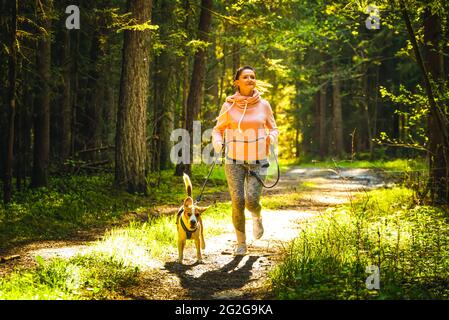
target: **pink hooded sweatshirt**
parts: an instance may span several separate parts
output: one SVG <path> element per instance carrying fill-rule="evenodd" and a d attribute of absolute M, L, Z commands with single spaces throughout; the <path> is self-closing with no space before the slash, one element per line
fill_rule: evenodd
<path fill-rule="evenodd" d="M 215 151 L 219 153 L 225 140 L 227 144 L 227 149 L 226 156 L 229 158 L 242 161 L 251 161 L 267 159 L 269 154 L 269 143 L 277 143 L 278 131 L 270 104 L 265 100 L 260 98 L 260 93 L 255 89 L 252 96 L 244 96 L 237 92 L 233 95 L 228 97 L 223 105 L 212 133 L 212 140 Z"/>

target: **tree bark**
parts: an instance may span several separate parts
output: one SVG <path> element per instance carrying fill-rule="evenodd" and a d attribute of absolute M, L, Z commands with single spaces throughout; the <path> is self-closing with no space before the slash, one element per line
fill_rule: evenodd
<path fill-rule="evenodd" d="M 295 155 L 294 155 L 296 159 L 299 159 L 301 154 L 301 148 L 300 137 L 302 134 L 302 139 L 304 139 L 304 134 L 301 129 L 301 120 L 300 113 L 301 109 L 300 90 L 300 83 L 299 81 L 295 81 L 295 99 L 294 104 L 295 110 L 294 114 L 295 124 L 295 144 L 294 142 L 295 150 Z"/>
<path fill-rule="evenodd" d="M 184 128 L 186 128 L 187 106 L 188 95 L 190 90 L 189 85 L 189 56 L 187 48 L 185 48 L 184 53 L 183 69 L 182 80 L 182 100 L 181 125 Z M 189 29 L 189 14 L 187 14 L 190 9 L 190 4 L 189 0 L 184 0 L 184 9 L 186 14 L 184 24 L 184 31 L 188 34 L 190 34 Z M 174 175 L 177 176 L 181 176 L 185 170 L 185 165 L 182 161 L 176 165 Z"/>
<path fill-rule="evenodd" d="M 116 151 L 115 185 L 120 188 L 124 188 L 131 193 L 147 193 L 146 171 L 148 158 L 146 141 L 147 133 L 147 105 L 149 86 L 149 52 L 150 30 L 146 29 L 142 31 L 132 30 L 126 30 L 124 34 L 124 41 L 121 80 L 120 84 L 119 107 L 117 118 Z M 136 21 L 141 24 L 150 20 L 151 16 L 152 0 L 127 0 L 127 10 Z"/>
<path fill-rule="evenodd" d="M 4 182 L 4 202 L 6 203 L 10 202 L 12 195 L 12 178 L 13 172 L 14 150 L 14 143 L 16 104 L 15 93 L 16 95 L 16 79 L 17 73 L 16 69 L 17 65 L 17 61 L 16 57 L 17 53 L 16 42 L 17 20 L 17 0 L 15 0 L 11 5 L 11 12 L 10 41 L 9 45 L 10 47 L 9 63 L 8 80 L 9 85 L 8 92 L 9 118 L 8 120 L 9 126 L 7 144 L 7 153 L 5 165 Z"/>
<path fill-rule="evenodd" d="M 448 126 L 446 117 L 435 101 L 435 95 L 430 80 L 431 76 L 433 80 L 438 81 L 441 74 L 441 60 L 438 56 L 438 44 L 441 33 L 439 19 L 437 15 L 431 15 L 427 6 L 425 10 L 424 41 L 426 45 L 426 63 L 423 61 L 409 17 L 408 12 L 403 0 L 399 1 L 402 13 L 416 57 L 418 65 L 421 71 L 429 103 L 429 148 L 428 159 L 429 157 L 429 175 L 432 199 L 436 204 L 445 203 L 449 203 L 448 180 L 448 161 L 449 155 Z M 428 73 L 427 68 L 429 68 L 430 74 Z"/>
<path fill-rule="evenodd" d="M 70 54 L 70 36 L 68 30 L 63 30 L 63 45 L 61 51 L 62 55 L 61 59 L 62 65 L 63 89 L 61 105 L 62 110 L 61 115 L 61 141 L 60 150 L 61 160 L 63 161 L 69 158 L 72 152 L 71 148 L 72 144 L 72 120 L 71 87 L 71 72 L 70 74 L 72 64 Z"/>
<path fill-rule="evenodd" d="M 40 87 L 36 97 L 34 116 L 34 153 L 33 172 L 32 176 L 31 187 L 39 187 L 46 186 L 48 182 L 49 152 L 50 146 L 50 88 L 49 84 L 50 80 L 51 54 L 51 22 L 52 0 L 42 0 L 42 6 L 38 6 L 38 12 L 40 24 L 44 31 L 42 33 L 38 42 L 37 59 L 37 68 L 38 80 Z"/>
<path fill-rule="evenodd" d="M 232 57 L 233 69 L 233 73 L 235 73 L 237 69 L 241 67 L 240 62 L 240 46 L 238 43 L 234 43 L 232 46 Z M 234 25 L 231 30 L 235 30 L 235 29 Z"/>
<path fill-rule="evenodd" d="M 367 139 L 366 144 L 364 147 L 368 147 L 370 154 L 370 159 L 374 155 L 372 154 L 373 148 L 373 138 L 372 123 L 370 111 L 370 104 L 369 77 L 369 70 L 368 66 L 365 66 L 363 72 L 362 80 L 363 84 L 362 85 L 362 92 L 363 96 L 362 101 L 364 118 L 365 118 L 366 129 L 366 134 L 365 138 Z"/>
<path fill-rule="evenodd" d="M 439 130 L 439 123 L 440 119 L 436 118 L 431 114 L 428 119 L 429 133 L 429 165 L 431 184 L 432 197 L 438 204 L 449 203 L 448 178 L 448 170 L 449 152 L 447 142 L 443 140 L 444 133 Z M 443 75 L 444 61 L 440 51 L 439 43 L 442 35 L 441 22 L 437 14 L 432 14 L 428 5 L 424 11 L 424 29 L 425 57 L 424 62 L 432 80 L 437 88 L 444 80 Z M 447 122 L 446 125 L 442 124 L 444 130 L 447 132 Z M 436 90 L 437 94 L 440 91 Z"/>
<path fill-rule="evenodd" d="M 85 146 L 87 149 L 96 148 L 100 146 L 102 142 L 102 115 L 104 92 L 104 82 L 102 78 L 102 73 L 99 73 L 104 69 L 101 61 L 104 54 L 103 50 L 101 49 L 102 45 L 100 42 L 100 38 L 102 35 L 100 30 L 102 26 L 100 21 L 100 26 L 97 26 L 93 36 L 91 40 L 90 55 L 91 66 L 89 72 L 87 84 L 89 91 L 85 113 L 86 117 L 85 126 L 86 142 Z M 87 161 L 98 161 L 98 153 L 89 153 Z"/>
<path fill-rule="evenodd" d="M 332 82 L 333 88 L 333 127 L 334 139 L 333 137 L 334 154 L 340 158 L 344 153 L 343 134 L 343 126 L 342 111 L 340 87 L 341 86 L 340 81 L 338 74 L 338 69 L 335 64 L 333 67 L 334 74 Z"/>
<path fill-rule="evenodd" d="M 326 113 L 327 105 L 327 84 L 324 84 L 321 88 L 319 94 L 319 154 L 322 159 L 327 155 L 328 151 L 327 138 L 327 111 Z"/>
<path fill-rule="evenodd" d="M 153 128 L 151 150 L 151 170 L 158 172 L 170 167 L 170 151 L 172 144 L 170 140 L 170 135 L 174 128 L 174 104 L 171 98 L 174 94 L 172 84 L 174 72 L 175 58 L 169 49 L 165 49 L 154 59 L 153 82 Z M 161 26 L 161 38 L 168 38 L 169 36 L 165 30 L 169 29 L 167 23 L 173 20 L 173 14 L 174 10 L 173 5 L 170 1 L 162 0 L 157 9 L 157 14 L 153 14 L 155 23 Z"/>
<path fill-rule="evenodd" d="M 191 164 L 193 160 L 193 122 L 197 119 L 200 109 L 203 97 L 203 91 L 206 69 L 206 56 L 207 48 L 200 48 L 195 54 L 193 68 L 190 85 L 190 89 L 187 101 L 186 119 L 185 117 L 186 124 L 186 128 L 190 136 L 190 158 L 185 165 L 185 172 L 191 176 Z M 211 13 L 213 1 L 211 0 L 201 0 L 201 10 L 198 31 L 198 38 L 207 43 L 212 18 Z"/>
<path fill-rule="evenodd" d="M 314 100 L 313 98 L 314 104 L 313 123 L 314 125 L 311 139 L 309 143 L 310 145 L 310 149 L 314 155 L 319 155 L 320 137 L 321 132 L 320 125 L 321 127 L 320 118 L 320 102 L 321 92 L 318 90 L 314 95 Z"/>

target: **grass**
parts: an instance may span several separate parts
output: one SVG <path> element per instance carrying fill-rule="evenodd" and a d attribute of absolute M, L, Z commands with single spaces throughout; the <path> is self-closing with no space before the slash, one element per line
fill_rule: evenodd
<path fill-rule="evenodd" d="M 176 252 L 176 239 L 175 216 L 170 214 L 158 217 L 149 217 L 148 221 L 133 220 L 126 226 L 116 226 L 105 233 L 102 239 L 91 244 L 85 253 L 77 255 L 69 259 L 52 259 L 45 262 L 41 257 L 37 258 L 38 268 L 31 270 L 15 270 L 0 281 L 0 299 L 114 299 L 136 282 L 139 272 L 152 266 L 152 258 L 164 259 L 170 253 Z M 62 181 L 58 179 L 52 180 L 51 187 L 16 195 L 15 201 L 3 212 L 3 219 L 0 223 L 0 230 L 8 231 L 0 237 L 10 241 L 10 245 L 18 243 L 22 239 L 30 240 L 49 239 L 64 237 L 81 227 L 106 224 L 118 220 L 129 210 L 138 214 L 157 204 L 174 204 L 178 207 L 185 196 L 184 184 L 173 179 L 172 172 L 162 171 L 160 188 L 154 188 L 150 197 L 134 196 L 110 188 L 112 181 L 110 176 L 90 177 L 75 177 Z M 206 238 L 223 232 L 224 222 L 229 223 L 231 206 L 228 202 L 213 204 L 203 215 L 204 222 L 207 226 L 205 233 Z M 225 185 L 224 176 L 222 167 L 218 167 L 212 174 L 205 195 L 224 190 Z M 192 177 L 195 195 L 199 194 L 199 188 L 208 172 L 208 167 L 195 167 Z M 42 235 L 38 231 L 50 230 Z M 52 230 L 60 225 L 62 229 Z M 22 225 L 30 221 L 31 225 Z M 155 177 L 148 177 L 150 182 Z M 193 245 L 190 241 L 188 246 Z"/>
<path fill-rule="evenodd" d="M 147 265 L 149 260 L 155 258 L 162 259 L 166 259 L 168 254 L 177 251 L 177 236 L 174 216 L 163 216 L 144 222 L 132 221 L 127 227 L 114 228 L 105 234 L 104 239 L 95 243 L 93 251 L 105 253 L 122 260 L 127 265 L 131 265 L 141 267 Z M 210 207 L 203 215 L 203 221 L 207 227 L 204 232 L 206 238 L 221 234 L 224 230 L 223 223 L 229 223 L 231 218 L 231 207 L 229 202 L 227 203 L 218 203 Z M 188 246 L 193 246 L 193 242 L 189 242 Z"/>
<path fill-rule="evenodd" d="M 427 170 L 427 165 L 424 159 L 415 158 L 417 159 L 403 159 L 381 160 L 367 161 L 369 160 L 334 160 L 329 159 L 322 161 L 316 161 L 312 162 L 296 163 L 296 165 L 307 168 L 311 168 L 315 167 L 322 168 L 358 168 L 377 169 L 387 171 L 393 171 L 406 172 L 420 170 Z"/>
<path fill-rule="evenodd" d="M 101 299 L 113 297 L 126 287 L 136 283 L 136 277 L 138 269 L 124 265 L 123 261 L 112 258 L 114 257 L 97 254 L 90 254 L 88 255 L 78 255 L 68 259 L 57 258 L 47 262 L 40 257 L 37 257 L 38 266 L 36 269 L 27 271 L 16 271 L 4 278 L 0 280 L 0 300 L 31 300 L 84 299 Z"/>
<path fill-rule="evenodd" d="M 312 226 L 306 227 L 286 253 L 286 259 L 271 275 L 273 288 L 280 299 L 370 299 L 447 297 L 448 227 L 443 213 L 434 208 L 412 205 L 412 191 L 404 187 L 389 190 L 371 191 L 366 199 L 328 212 Z M 152 266 L 153 259 L 165 259 L 167 255 L 176 251 L 176 237 L 174 214 L 151 218 L 146 221 L 132 221 L 126 226 L 113 227 L 98 241 L 94 242 L 84 254 L 67 259 L 54 259 L 47 261 L 37 257 L 38 267 L 32 270 L 17 270 L 0 280 L 0 299 L 108 299 L 121 298 L 129 286 L 135 285 L 138 273 Z M 53 179 L 49 188 L 18 193 L 12 204 L 0 212 L 0 239 L 12 245 L 24 240 L 55 239 L 68 236 L 78 229 L 118 222 L 125 213 L 131 211 L 139 213 L 160 204 L 179 205 L 186 194 L 181 179 L 173 179 L 172 171 L 162 171 L 157 189 L 158 176 L 148 176 L 148 182 L 153 185 L 150 196 L 133 196 L 111 188 L 112 177 L 107 175 L 61 178 Z M 224 222 L 230 223 L 232 206 L 228 203 L 215 203 L 205 212 L 206 238 L 223 232 Z M 280 194 L 262 198 L 262 205 L 269 210 L 298 205 L 304 196 L 300 191 L 287 195 Z M 227 190 L 223 167 L 217 166 L 205 190 L 206 197 L 216 192 Z M 365 284 L 367 265 L 378 265 L 381 269 L 381 291 L 367 290 Z M 208 166 L 195 166 L 192 178 L 194 196 L 198 195 L 203 181 L 208 172 Z M 313 184 L 306 183 L 298 187 L 301 192 L 313 188 Z M 404 163 L 392 163 L 393 168 Z M 287 169 L 289 164 L 282 164 L 282 168 Z"/>
<path fill-rule="evenodd" d="M 117 222 L 123 214 L 138 207 L 150 204 L 147 199 L 116 190 L 112 188 L 112 177 L 107 175 L 101 176 L 85 176 L 61 178 L 52 178 L 49 188 L 43 188 L 16 193 L 13 201 L 5 207 L 0 207 L 0 247 L 12 246 L 25 241 L 49 239 L 59 239 L 67 237 L 81 229 L 101 226 Z"/>
<path fill-rule="evenodd" d="M 164 216 L 147 222 L 132 221 L 127 227 L 114 228 L 106 233 L 102 239 L 92 243 L 85 253 L 69 259 L 52 259 L 47 262 L 38 256 L 37 261 L 39 266 L 33 270 L 17 270 L 0 281 L 0 300 L 21 299 L 115 299 L 130 286 L 136 283 L 137 276 L 140 271 L 150 269 L 154 266 L 152 258 L 166 259 L 170 253 L 177 253 L 175 221 L 173 216 Z M 223 232 L 222 226 L 224 221 L 229 222 L 230 216 L 230 203 L 216 204 L 208 210 L 203 219 L 208 226 L 205 233 L 206 238 Z M 188 242 L 187 247 L 193 246 L 193 242 Z"/>
<path fill-rule="evenodd" d="M 406 188 L 399 188 L 370 191 L 366 197 L 351 204 L 340 206 L 327 212 L 315 220 L 313 225 L 305 225 L 302 231 L 285 252 L 285 260 L 269 275 L 278 299 L 449 299 L 449 293 L 449 228 L 447 214 L 438 208 L 426 206 L 418 206 L 413 203 L 413 192 Z M 380 267 L 380 290 L 369 290 L 366 285 L 368 274 L 365 269 L 370 266 Z"/>
<path fill-rule="evenodd" d="M 133 195 L 113 188 L 113 176 L 109 174 L 93 176 L 82 176 L 52 177 L 47 188 L 31 189 L 15 193 L 13 201 L 6 206 L 0 206 L 0 250 L 25 242 L 39 240 L 63 239 L 71 236 L 79 230 L 110 225 L 119 222 L 124 214 L 144 209 L 149 210 L 159 205 L 169 205 L 178 206 L 185 196 L 185 191 L 181 176 L 173 178 L 173 170 L 166 170 L 161 172 L 159 187 L 149 187 L 149 196 Z M 222 167 L 216 166 L 209 180 L 204 192 L 205 196 L 226 190 L 227 188 Z M 194 186 L 194 196 L 198 195 L 208 169 L 205 165 L 193 166 L 192 182 Z M 148 181 L 153 184 L 158 177 L 149 175 Z"/>

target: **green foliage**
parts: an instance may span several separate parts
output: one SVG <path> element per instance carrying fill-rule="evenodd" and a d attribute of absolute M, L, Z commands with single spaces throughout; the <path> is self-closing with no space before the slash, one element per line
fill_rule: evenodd
<path fill-rule="evenodd" d="M 176 251 L 176 242 L 175 211 L 160 217 L 151 216 L 144 222 L 133 220 L 126 226 L 113 228 L 104 234 L 101 240 L 95 242 L 87 248 L 85 253 L 66 259 L 53 259 L 47 262 L 40 256 L 36 257 L 37 266 L 35 270 L 17 270 L 0 280 L 0 299 L 112 299 L 128 286 L 136 284 L 138 273 L 152 265 L 154 258 L 162 258 Z M 80 196 L 88 204 L 102 198 L 94 198 L 95 192 L 90 196 L 90 192 L 95 190 L 99 192 L 102 188 L 112 191 L 107 184 L 111 182 L 110 177 L 100 176 L 72 178 L 72 183 L 55 179 L 52 183 L 52 192 L 47 189 L 41 189 L 31 194 L 22 194 L 22 205 L 16 204 L 12 205 L 17 212 L 17 230 L 9 236 L 38 237 L 34 234 L 24 234 L 23 216 L 39 215 L 40 219 L 35 220 L 35 225 L 41 228 L 40 221 L 47 227 L 54 227 L 57 221 L 42 221 L 43 212 L 63 207 L 55 189 L 62 193 L 63 189 L 69 194 L 74 195 L 78 185 Z M 231 204 L 222 202 L 211 206 L 203 215 L 203 221 L 207 225 L 205 236 L 212 236 L 223 232 L 224 226 L 231 221 Z M 162 171 L 162 186 L 170 185 L 173 189 L 153 188 L 152 196 L 160 202 L 165 202 L 165 193 L 177 200 L 177 206 L 185 196 L 184 186 L 181 178 L 173 183 L 174 179 L 171 171 Z M 130 196 L 124 193 L 117 193 L 123 202 L 130 197 L 135 200 L 126 207 L 136 214 L 148 211 L 148 207 L 141 206 L 146 198 Z M 193 166 L 192 184 L 203 180 L 208 167 Z M 218 166 L 212 175 L 212 181 L 218 189 L 223 182 L 223 170 Z M 39 204 L 40 208 L 27 211 L 27 205 L 35 206 L 28 201 L 37 201 L 41 198 L 46 200 Z M 78 215 L 80 221 L 86 222 L 91 220 L 82 216 L 89 214 L 83 208 Z M 60 219 L 66 219 L 63 226 L 72 221 L 73 216 L 64 217 Z M 125 208 L 117 206 L 117 219 L 123 214 L 120 210 Z M 104 208 L 98 202 L 94 210 Z M 54 230 L 55 235 L 61 236 L 58 230 Z M 113 200 L 104 198 L 105 204 Z M 106 222 L 107 216 L 101 218 Z M 5 229 L 9 224 L 4 225 Z"/>
<path fill-rule="evenodd" d="M 425 171 L 427 169 L 427 165 L 426 160 L 421 158 L 407 159 L 399 159 L 382 160 L 369 161 L 367 160 L 353 160 L 355 161 L 347 160 L 334 161 L 331 159 L 320 161 L 310 161 L 297 164 L 302 167 L 309 168 L 327 168 L 331 169 L 348 168 L 362 168 L 373 169 L 382 171 L 387 172 L 395 171 L 400 172 Z"/>
<path fill-rule="evenodd" d="M 31 239 L 57 239 L 73 233 L 82 228 L 95 227 L 118 221 L 119 217 L 126 211 L 146 203 L 145 199 L 112 189 L 112 176 L 106 175 L 99 176 L 75 176 L 52 178 L 48 188 L 28 189 L 20 193 L 16 193 L 12 202 L 4 209 L 0 209 L 0 243 L 4 246 Z"/>
<path fill-rule="evenodd" d="M 117 290 L 136 283 L 137 268 L 125 266 L 123 261 L 118 260 L 111 257 L 97 254 L 91 255 L 79 255 L 67 260 L 59 258 L 53 259 L 50 261 L 44 261 L 41 257 L 37 257 L 38 266 L 35 270 L 27 271 L 16 271 L 0 280 L 0 299 L 5 300 L 14 300 L 18 299 L 35 300 L 78 299 L 104 299 L 113 298 Z"/>
<path fill-rule="evenodd" d="M 119 222 L 124 213 L 136 211 L 140 208 L 150 209 L 160 204 L 179 206 L 186 194 L 182 177 L 173 177 L 173 170 L 163 170 L 160 178 L 155 174 L 149 174 L 148 179 L 149 185 L 148 196 L 134 195 L 113 188 L 113 176 L 108 174 L 91 176 L 69 176 L 52 178 L 48 188 L 32 189 L 27 189 L 15 195 L 12 202 L 5 207 L 0 207 L 0 247 L 10 246 L 26 240 L 51 239 L 59 239 L 72 235 L 81 229 L 104 226 L 113 223 Z M 226 190 L 226 186 L 223 167 L 216 165 L 204 191 L 204 198 L 214 193 Z M 194 197 L 198 196 L 205 178 L 209 170 L 209 165 L 193 166 L 192 182 L 194 186 Z"/>
<path fill-rule="evenodd" d="M 411 190 L 404 188 L 370 191 L 365 197 L 352 204 L 329 210 L 315 220 L 313 225 L 305 225 L 298 237 L 286 251 L 284 262 L 272 272 L 271 279 L 277 295 L 279 299 L 447 299 L 449 295 L 447 288 L 449 252 L 448 245 L 449 228 L 446 214 L 442 210 L 432 207 L 413 205 L 413 194 Z M 380 291 L 368 290 L 365 282 L 368 276 L 364 269 L 371 264 L 380 267 Z"/>
<path fill-rule="evenodd" d="M 396 95 L 389 91 L 384 87 L 380 87 L 381 97 L 389 101 L 400 107 L 395 109 L 394 113 L 400 117 L 401 125 L 401 137 L 397 138 L 390 138 L 386 132 L 381 132 L 380 137 L 375 140 L 380 144 L 387 143 L 394 145 L 405 145 L 409 147 L 424 150 L 428 140 L 426 129 L 426 123 L 428 116 L 429 108 L 426 94 L 420 85 L 416 85 L 416 92 L 408 91 L 402 84 L 399 89 L 399 93 Z"/>

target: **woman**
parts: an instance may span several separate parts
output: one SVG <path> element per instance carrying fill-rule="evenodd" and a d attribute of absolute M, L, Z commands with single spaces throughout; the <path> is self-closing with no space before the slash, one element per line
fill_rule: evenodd
<path fill-rule="evenodd" d="M 243 255 L 247 252 L 245 228 L 245 217 L 244 213 L 245 207 L 251 212 L 253 224 L 253 235 L 255 239 L 261 238 L 264 232 L 262 222 L 260 199 L 262 186 L 255 176 L 248 174 L 249 169 L 259 173 L 267 162 L 270 143 L 276 143 L 278 131 L 270 104 L 265 100 L 261 98 L 256 86 L 256 77 L 255 70 L 249 66 L 245 66 L 238 69 L 234 78 L 234 84 L 237 89 L 235 94 L 228 97 L 222 107 L 212 134 L 214 148 L 216 152 L 221 152 L 222 147 L 225 146 L 225 171 L 232 202 L 232 218 L 237 238 L 237 245 L 234 255 Z"/>

